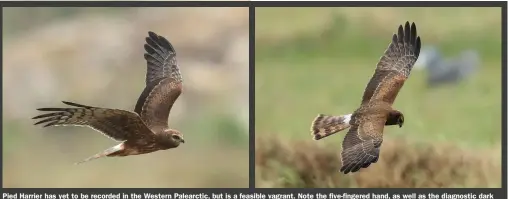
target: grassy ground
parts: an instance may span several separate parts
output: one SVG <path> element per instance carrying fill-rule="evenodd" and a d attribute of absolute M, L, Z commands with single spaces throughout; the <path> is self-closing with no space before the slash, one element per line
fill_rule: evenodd
<path fill-rule="evenodd" d="M 487 8 L 326 8 L 256 8 L 256 119 L 256 134 L 258 138 L 271 139 L 276 141 L 257 143 L 257 185 L 267 187 L 408 187 L 500 187 L 500 178 L 491 178 L 483 181 L 479 178 L 452 178 L 430 184 L 420 171 L 427 173 L 449 172 L 457 165 L 447 156 L 482 158 L 490 167 L 468 164 L 466 173 L 456 174 L 466 176 L 467 172 L 494 177 L 500 173 L 501 103 L 501 52 L 500 9 Z M 352 113 L 359 105 L 364 88 L 374 71 L 375 65 L 384 51 L 397 27 L 406 21 L 415 21 L 424 46 L 432 44 L 438 46 L 446 56 L 452 56 L 469 47 L 478 50 L 482 58 L 481 68 L 475 76 L 457 85 L 451 85 L 429 90 L 425 85 L 426 74 L 422 71 L 414 71 L 399 94 L 394 107 L 405 114 L 405 124 L 403 128 L 387 127 L 385 132 L 386 145 L 382 149 L 381 161 L 362 172 L 346 177 L 338 175 L 340 144 L 344 134 L 338 135 L 316 142 L 312 141 L 309 130 L 311 121 L 318 113 L 333 114 Z M 399 183 L 347 183 L 343 179 L 358 179 L 376 171 L 378 180 L 393 181 L 392 170 L 400 169 L 399 163 L 411 168 L 414 159 L 419 161 L 436 162 L 439 167 L 423 166 L 408 172 L 398 172 L 402 180 L 413 179 L 414 183 L 403 181 Z M 321 162 L 305 168 L 315 170 L 330 167 L 323 175 L 332 179 L 310 182 L 297 170 L 303 158 L 314 154 L 329 155 Z M 273 147 L 288 150 L 284 156 L 278 156 L 267 152 Z M 436 151 L 449 150 L 450 146 L 454 151 L 430 157 L 425 150 Z M 306 169 L 308 178 L 319 179 L 319 174 Z M 282 160 L 278 157 L 293 157 L 290 161 Z"/>

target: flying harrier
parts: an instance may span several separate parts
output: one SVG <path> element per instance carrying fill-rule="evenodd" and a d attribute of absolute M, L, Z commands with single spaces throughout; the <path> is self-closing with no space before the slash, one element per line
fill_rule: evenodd
<path fill-rule="evenodd" d="M 350 127 L 343 141 L 341 156 L 342 166 L 340 171 L 346 174 L 350 172 L 355 172 L 362 168 L 367 168 L 372 163 L 376 163 L 379 157 L 379 153 L 383 138 L 384 125 L 398 125 L 402 127 L 404 120 L 403 113 L 391 107 L 398 93 L 402 87 L 419 55 L 421 46 L 420 38 L 417 34 L 416 27 L 413 22 L 411 26 L 406 21 L 404 29 L 401 24 L 398 29 L 398 34 L 393 35 L 392 41 L 378 63 L 375 71 L 365 90 L 360 107 L 351 114 L 336 116 L 320 114 L 312 121 L 311 129 L 314 140 L 318 140 L 336 133 Z"/>
<path fill-rule="evenodd" d="M 46 123 L 43 127 L 54 126 L 87 126 L 121 143 L 102 152 L 88 158 L 75 164 L 81 163 L 102 157 L 125 156 L 143 154 L 154 152 L 160 150 L 165 150 L 178 147 L 180 143 L 184 143 L 183 135 L 177 130 L 168 128 L 168 117 L 171 109 L 176 100 L 182 92 L 182 78 L 177 63 L 175 50 L 168 40 L 152 32 L 148 32 L 148 36 L 144 45 L 146 52 L 143 56 L 147 62 L 146 86 L 139 98 L 135 107 L 134 112 L 124 110 L 104 108 L 88 106 L 70 102 L 63 101 L 63 103 L 75 107 L 69 108 L 39 108 L 38 111 L 56 111 L 56 112 L 40 115 L 31 119 L 44 119 L 34 124 L 34 125 Z"/>

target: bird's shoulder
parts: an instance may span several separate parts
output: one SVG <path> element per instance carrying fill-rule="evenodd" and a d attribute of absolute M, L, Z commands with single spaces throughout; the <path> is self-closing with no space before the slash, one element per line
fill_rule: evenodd
<path fill-rule="evenodd" d="M 391 110 L 392 109 L 391 104 L 383 101 L 377 100 L 364 104 L 362 104 L 355 112 L 366 114 L 370 114 L 378 112 L 387 112 Z"/>
<path fill-rule="evenodd" d="M 382 101 L 374 101 L 374 102 L 363 104 L 353 113 L 352 117 L 352 121 L 353 119 L 359 122 L 374 119 L 379 117 L 383 117 L 388 114 L 387 113 L 391 111 L 392 109 L 390 104 Z"/>

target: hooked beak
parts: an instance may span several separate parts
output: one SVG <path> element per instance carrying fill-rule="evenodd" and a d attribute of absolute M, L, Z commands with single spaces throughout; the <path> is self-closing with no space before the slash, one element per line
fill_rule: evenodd
<path fill-rule="evenodd" d="M 403 127 L 402 126 L 402 123 L 399 123 L 399 128 Z"/>
<path fill-rule="evenodd" d="M 182 138 L 181 143 L 185 143 L 185 139 L 184 141 Z"/>

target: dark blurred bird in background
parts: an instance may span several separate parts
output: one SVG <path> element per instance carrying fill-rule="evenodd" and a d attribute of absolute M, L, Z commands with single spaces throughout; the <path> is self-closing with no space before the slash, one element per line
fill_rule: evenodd
<path fill-rule="evenodd" d="M 479 54 L 476 50 L 470 49 L 465 50 L 455 57 L 447 59 L 443 58 L 443 55 L 436 46 L 426 46 L 422 48 L 420 56 L 418 60 L 415 64 L 415 70 L 427 70 L 427 87 L 433 88 L 448 84 L 455 84 L 472 76 L 478 69 L 480 62 L 480 58 Z"/>

